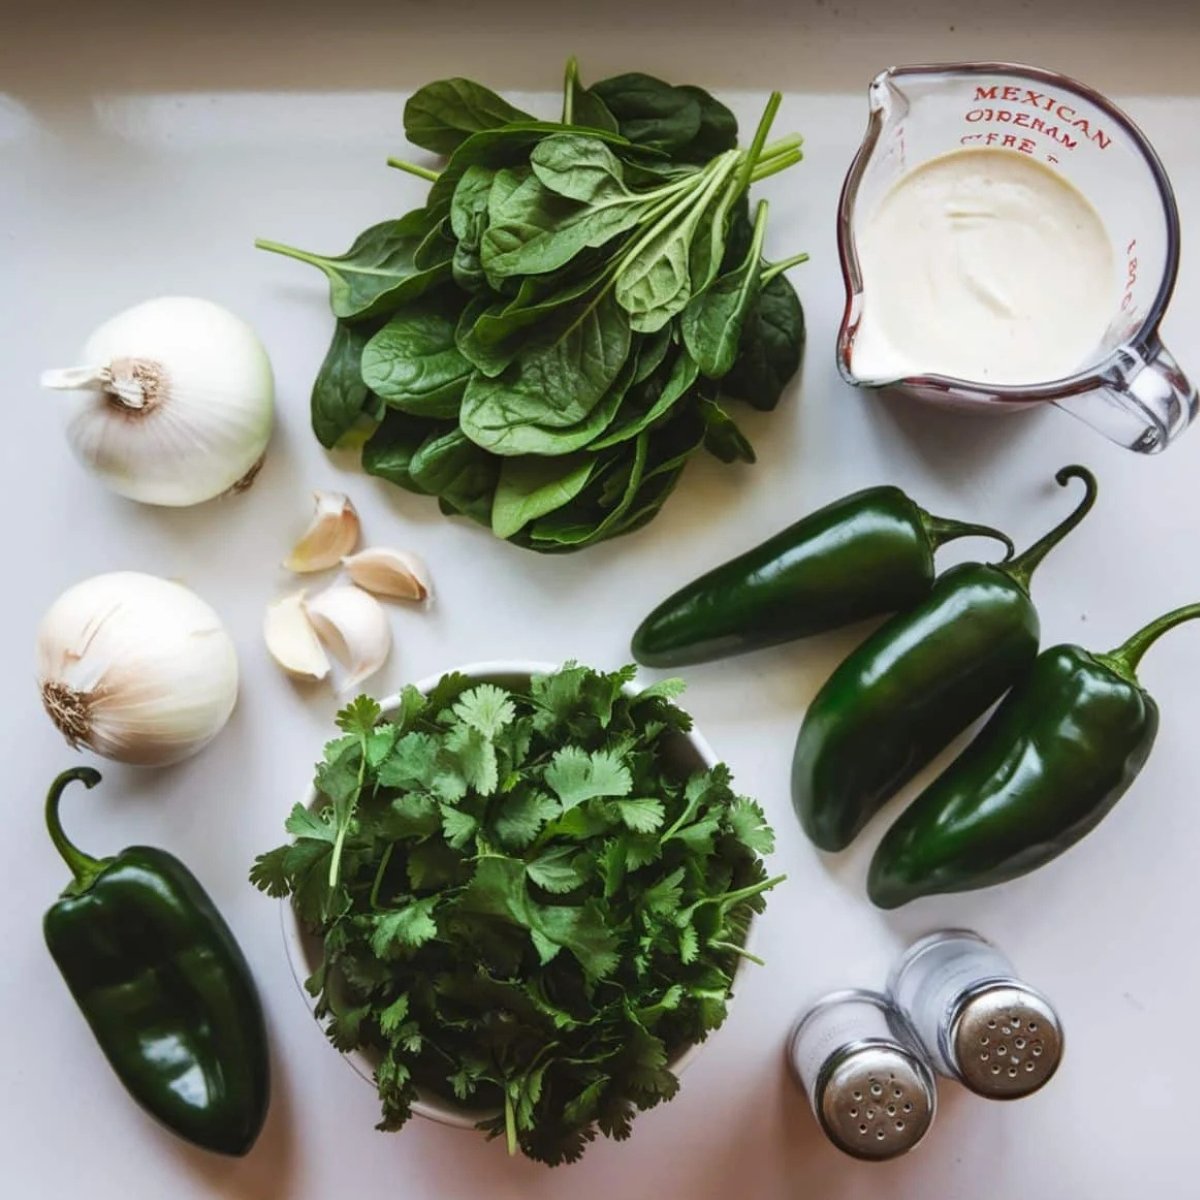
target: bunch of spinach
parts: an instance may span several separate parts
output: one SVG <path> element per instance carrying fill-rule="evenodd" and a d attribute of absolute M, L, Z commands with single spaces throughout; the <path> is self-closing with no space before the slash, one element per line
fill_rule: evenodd
<path fill-rule="evenodd" d="M 426 206 L 366 230 L 343 256 L 327 257 L 260 240 L 257 245 L 313 264 L 328 277 L 336 331 L 312 393 L 312 426 L 322 444 L 332 446 L 364 417 L 376 426 L 362 450 L 363 469 L 414 492 L 436 496 L 444 513 L 467 516 L 519 545 L 545 552 L 572 551 L 642 526 L 666 500 L 690 455 L 702 446 L 724 461 L 754 461 L 754 452 L 727 409 L 733 399 L 771 410 L 799 365 L 804 339 L 803 310 L 783 271 L 807 256 L 769 265 L 762 257 L 767 205 L 750 210 L 749 185 L 801 160 L 799 136 L 766 141 L 780 98 L 772 94 L 749 148 L 739 149 L 734 114 L 704 90 L 629 73 L 583 88 L 574 59 L 567 66 L 561 123 L 539 121 L 472 80 L 448 79 L 423 87 L 405 105 L 405 129 L 410 142 L 448 158 L 440 172 L 399 160 L 388 161 L 431 182 Z"/>
<path fill-rule="evenodd" d="M 409 688 L 384 720 L 376 702 L 361 696 L 338 716 L 343 735 L 329 744 L 315 777 L 320 800 L 311 810 L 297 805 L 285 823 L 294 840 L 257 858 L 250 879 L 270 895 L 291 897 L 302 923 L 323 940 L 323 959 L 307 983 L 332 1044 L 344 1051 L 359 1047 L 374 1055 L 384 1130 L 403 1126 L 419 1089 L 481 1111 L 480 1128 L 546 1164 L 573 1161 L 598 1134 L 627 1138 L 634 1113 L 672 1097 L 679 1084 L 668 1063 L 673 1052 L 702 1039 L 723 1022 L 748 922 L 772 885 L 760 860 L 774 842 L 759 805 L 734 793 L 723 765 L 681 778 L 670 748 L 691 721 L 673 702 L 682 685 L 671 680 L 631 694 L 634 667 L 607 675 L 569 664 L 519 690 L 447 675 L 428 696 Z"/>

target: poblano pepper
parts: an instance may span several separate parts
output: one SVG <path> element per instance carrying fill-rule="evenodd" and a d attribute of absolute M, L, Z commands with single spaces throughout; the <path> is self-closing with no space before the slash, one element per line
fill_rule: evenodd
<path fill-rule="evenodd" d="M 819 848 L 830 851 L 845 849 L 880 806 L 1031 669 L 1038 650 L 1039 620 L 1029 592 L 1030 577 L 1044 558 L 1084 517 L 1095 501 L 1096 481 L 1088 470 L 1073 465 L 1056 473 L 1060 486 L 1077 477 L 1086 484 L 1086 496 L 1070 516 L 1017 558 L 998 564 L 964 563 L 940 575 L 928 596 L 915 607 L 890 619 L 842 662 L 808 707 L 798 737 L 792 767 L 793 803 L 804 830 Z"/>
<path fill-rule="evenodd" d="M 903 610 L 927 595 L 934 580 L 934 551 L 949 541 L 970 536 L 992 537 L 1013 549 L 1008 537 L 992 527 L 934 517 L 894 486 L 879 486 L 854 493 L 817 510 L 751 550 L 700 577 L 664 601 L 642 623 L 633 637 L 632 652 L 640 664 L 669 668 L 745 652 L 831 630 L 868 617 Z"/>
<path fill-rule="evenodd" d="M 1200 618 L 1200 604 L 1192 604 L 1157 619 L 1109 654 L 1092 653 L 1077 645 L 1059 645 L 1042 652 L 1028 678 L 1011 692 L 972 744 L 901 815 L 878 846 L 869 871 L 869 895 L 878 906 L 892 909 L 924 895 L 971 890 L 1005 882 L 1034 870 L 1057 857 L 1091 831 L 1129 788 L 1150 755 L 1158 728 L 1158 704 L 1138 683 L 1136 671 L 1143 654 L 1161 635 L 1182 622 Z"/>
<path fill-rule="evenodd" d="M 47 946 L 106 1057 L 132 1097 L 170 1130 L 195 1145 L 229 1155 L 244 1155 L 253 1145 L 264 1123 L 269 1101 L 269 1070 L 266 1034 L 260 1002 L 245 959 L 230 930 L 193 874 L 177 858 L 159 849 L 133 846 L 108 859 L 95 859 L 81 852 L 64 835 L 57 811 L 61 792 L 74 780 L 91 789 L 101 778 L 96 770 L 81 766 L 58 775 L 47 796 L 46 819 L 50 837 L 75 877 L 43 919 Z"/>

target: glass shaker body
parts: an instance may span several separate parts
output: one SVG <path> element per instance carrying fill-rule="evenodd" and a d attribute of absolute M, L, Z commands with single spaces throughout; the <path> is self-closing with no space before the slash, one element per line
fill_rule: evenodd
<path fill-rule="evenodd" d="M 937 1071 L 960 1082 L 979 1095 L 995 1099 L 1016 1099 L 1030 1094 L 1048 1082 L 1057 1068 L 1064 1048 L 1061 1021 L 1047 998 L 1018 977 L 1012 964 L 998 948 L 975 933 L 964 930 L 946 930 L 921 938 L 904 953 L 891 974 L 888 991 L 891 1003 Z"/>
<path fill-rule="evenodd" d="M 857 1158 L 880 1161 L 902 1155 L 924 1138 L 936 1110 L 936 1085 L 928 1065 L 899 1029 L 886 997 L 874 992 L 855 989 L 832 993 L 813 1005 L 794 1026 L 788 1045 L 788 1059 L 824 1133 L 837 1148 Z"/>

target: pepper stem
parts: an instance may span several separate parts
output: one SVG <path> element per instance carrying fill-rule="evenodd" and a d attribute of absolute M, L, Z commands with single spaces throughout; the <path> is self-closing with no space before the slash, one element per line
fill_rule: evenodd
<path fill-rule="evenodd" d="M 98 874 L 107 866 L 108 860 L 99 860 L 82 852 L 67 837 L 62 827 L 58 812 L 60 798 L 67 785 L 76 781 L 82 782 L 89 790 L 101 781 L 101 775 L 94 768 L 82 766 L 70 769 L 60 774 L 53 782 L 47 795 L 45 810 L 45 819 L 52 842 L 74 876 L 74 883 L 67 888 L 70 893 L 77 894 L 88 889 Z"/>
<path fill-rule="evenodd" d="M 1193 603 L 1176 609 L 1152 621 L 1134 634 L 1121 646 L 1107 654 L 1098 656 L 1109 666 L 1131 682 L 1136 682 L 1136 672 L 1142 658 L 1148 649 L 1164 634 L 1180 624 L 1200 617 L 1200 603 Z"/>
<path fill-rule="evenodd" d="M 1014 545 L 1008 535 L 993 527 L 981 524 L 970 523 L 938 517 L 922 510 L 920 514 L 920 520 L 933 549 L 937 549 L 951 541 L 968 537 L 980 537 L 994 539 L 1002 543 L 1006 547 L 1005 563 L 1011 559 L 1015 551 Z"/>
<path fill-rule="evenodd" d="M 1083 499 L 1070 515 L 1017 557 L 1006 564 L 1003 569 L 1013 580 L 1027 590 L 1033 573 L 1048 553 L 1080 523 L 1093 506 L 1097 494 L 1098 486 L 1094 476 L 1090 471 L 1078 464 L 1061 468 L 1055 475 L 1056 482 L 1063 487 L 1072 479 L 1082 479 L 1086 489 Z"/>

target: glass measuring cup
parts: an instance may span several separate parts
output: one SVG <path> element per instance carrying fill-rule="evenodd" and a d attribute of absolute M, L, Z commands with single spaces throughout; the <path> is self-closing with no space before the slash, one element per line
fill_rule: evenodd
<path fill-rule="evenodd" d="M 1020 64 L 959 63 L 889 68 L 875 78 L 869 88 L 870 115 L 866 136 L 847 174 L 839 203 L 838 242 L 847 299 L 837 344 L 838 370 L 855 386 L 887 388 L 949 407 L 1009 411 L 1048 401 L 1067 410 L 1123 446 L 1143 453 L 1158 452 L 1187 427 L 1197 410 L 1197 391 L 1159 339 L 1158 328 L 1175 284 L 1179 256 L 1179 219 L 1172 188 L 1154 149 L 1129 118 L 1098 93 L 1057 73 Z M 964 147 L 1007 149 L 1031 156 L 1060 174 L 1090 201 L 1105 223 L 1120 273 L 1120 290 L 1114 289 L 1113 315 L 1092 362 L 1071 376 L 1030 385 L 996 385 L 930 374 L 893 379 L 864 378 L 854 371 L 854 344 L 864 306 L 864 283 L 855 241 L 861 227 L 899 176 L 933 158 Z"/>

